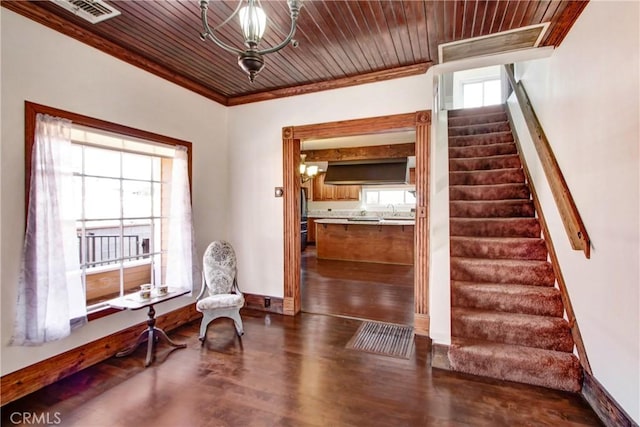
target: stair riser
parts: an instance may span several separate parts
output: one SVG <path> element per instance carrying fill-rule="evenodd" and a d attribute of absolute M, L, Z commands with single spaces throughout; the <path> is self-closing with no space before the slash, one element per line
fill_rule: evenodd
<path fill-rule="evenodd" d="M 466 172 L 450 172 L 449 177 L 449 185 L 490 185 L 516 183 L 524 183 L 524 174 L 522 169 L 502 169 L 500 170 Z"/>
<path fill-rule="evenodd" d="M 448 125 L 453 127 L 462 126 L 467 126 L 472 125 L 489 123 L 502 122 L 508 121 L 507 113 L 503 112 L 488 114 L 473 116 L 466 116 L 452 117 L 448 119 Z"/>
<path fill-rule="evenodd" d="M 484 107 L 461 109 L 453 110 L 448 111 L 448 118 L 457 117 L 466 116 L 464 117 L 473 116 L 484 116 L 496 113 L 505 113 L 504 105 L 497 105 Z"/>
<path fill-rule="evenodd" d="M 449 147 L 463 147 L 485 145 L 508 143 L 512 143 L 514 140 L 511 132 L 502 132 L 498 133 L 464 136 L 449 136 Z"/>
<path fill-rule="evenodd" d="M 458 240 L 452 237 L 450 245 L 450 251 L 452 257 L 458 257 L 492 259 L 546 260 L 547 258 L 547 250 L 543 239 L 524 242 L 514 241 L 507 242 L 489 241 L 468 239 Z"/>
<path fill-rule="evenodd" d="M 531 358 L 515 357 L 503 354 L 478 354 L 474 352 L 474 348 L 463 347 L 459 348 L 452 346 L 449 352 L 450 367 L 455 371 L 504 380 L 536 385 L 575 393 L 581 391 L 582 377 L 582 371 L 579 361 L 574 356 L 563 359 L 555 359 L 551 357 Z"/>
<path fill-rule="evenodd" d="M 450 204 L 450 218 L 458 217 L 471 218 L 496 218 L 519 217 L 535 217 L 535 210 L 531 201 L 482 201 L 478 202 L 468 201 L 452 201 Z"/>
<path fill-rule="evenodd" d="M 563 314 L 563 306 L 559 294 L 549 295 L 540 295 L 533 293 L 525 295 L 511 294 L 504 292 L 478 292 L 476 289 L 463 286 L 453 286 L 451 296 L 452 306 L 457 307 L 471 308 L 503 312 L 526 314 L 555 317 L 561 317 Z"/>
<path fill-rule="evenodd" d="M 553 320 L 549 325 L 534 325 L 495 323 L 491 321 L 480 321 L 476 319 L 472 320 L 452 315 L 452 321 L 451 326 L 452 336 L 485 340 L 494 342 L 526 346 L 557 351 L 571 352 L 573 348 L 573 342 L 569 326 L 563 319 L 547 318 Z"/>
<path fill-rule="evenodd" d="M 500 221 L 466 221 L 462 219 L 451 218 L 450 223 L 450 236 L 457 236 L 482 237 L 540 237 L 541 233 L 541 229 L 539 223 L 534 219 L 525 218 Z"/>
<path fill-rule="evenodd" d="M 460 158 L 464 158 L 485 157 L 499 155 L 517 154 L 517 149 L 514 143 L 498 143 L 498 144 L 452 147 L 449 148 L 449 159 Z"/>
<path fill-rule="evenodd" d="M 449 193 L 449 197 L 451 201 L 464 200 L 501 200 L 520 199 L 527 200 L 531 197 L 528 187 L 524 184 L 509 184 L 507 185 L 483 186 L 476 185 L 466 186 L 450 186 Z"/>
<path fill-rule="evenodd" d="M 522 166 L 519 157 L 516 155 L 508 155 L 506 156 L 498 156 L 478 158 L 456 159 L 451 159 L 449 162 L 449 171 L 466 171 L 489 170 L 496 169 L 519 168 Z"/>
<path fill-rule="evenodd" d="M 481 134 L 510 131 L 510 127 L 508 122 L 500 122 L 496 123 L 486 123 L 467 126 L 453 127 L 450 124 L 448 130 L 448 135 L 450 136 L 478 135 Z"/>
<path fill-rule="evenodd" d="M 479 283 L 502 283 L 507 284 L 512 283 L 536 286 L 554 286 L 555 282 L 555 276 L 550 263 L 537 263 L 534 265 L 523 267 L 518 265 L 498 264 L 476 262 L 472 262 L 467 259 L 451 258 L 451 280 L 460 281 L 465 281 Z"/>

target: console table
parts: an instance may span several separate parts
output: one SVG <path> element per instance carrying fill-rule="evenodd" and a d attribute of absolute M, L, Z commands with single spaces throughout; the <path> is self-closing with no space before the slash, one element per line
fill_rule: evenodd
<path fill-rule="evenodd" d="M 170 300 L 189 293 L 188 290 L 170 288 L 166 295 L 152 295 L 152 297 L 147 299 L 142 299 L 138 293 L 127 295 L 107 301 L 111 308 L 121 309 L 138 310 L 148 307 L 148 312 L 147 329 L 141 333 L 134 345 L 129 348 L 116 353 L 115 357 L 121 357 L 126 356 L 134 352 L 143 341 L 147 338 L 147 354 L 145 363 L 145 367 L 150 365 L 153 361 L 155 357 L 155 350 L 157 341 L 161 338 L 165 340 L 170 346 L 177 348 L 185 348 L 187 344 L 180 344 L 176 343 L 169 338 L 163 330 L 155 326 L 156 321 L 154 305 L 163 302 Z"/>

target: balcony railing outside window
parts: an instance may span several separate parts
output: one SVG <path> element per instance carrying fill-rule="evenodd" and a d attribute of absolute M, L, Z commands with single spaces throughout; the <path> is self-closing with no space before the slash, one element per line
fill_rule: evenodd
<path fill-rule="evenodd" d="M 84 262 L 88 268 L 120 263 L 120 259 L 131 260 L 138 260 L 148 257 L 150 246 L 150 238 L 142 238 L 138 235 L 122 235 L 122 253 L 121 251 L 120 236 L 116 235 L 97 235 L 93 233 L 88 233 L 85 237 L 84 246 L 82 243 L 82 236 L 78 234 L 79 252 L 79 260 L 83 264 L 82 253 L 82 248 L 86 247 L 86 259 Z"/>

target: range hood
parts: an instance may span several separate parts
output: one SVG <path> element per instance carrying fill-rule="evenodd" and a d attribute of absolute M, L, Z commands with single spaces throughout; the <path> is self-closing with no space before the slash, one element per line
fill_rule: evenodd
<path fill-rule="evenodd" d="M 329 162 L 324 181 L 325 184 L 339 185 L 381 185 L 404 184 L 408 183 L 408 175 L 407 158 L 399 159 L 385 159 L 369 160 L 351 161 Z"/>

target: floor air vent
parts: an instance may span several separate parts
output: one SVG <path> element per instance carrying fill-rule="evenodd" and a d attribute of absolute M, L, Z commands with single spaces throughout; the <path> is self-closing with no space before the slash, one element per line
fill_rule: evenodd
<path fill-rule="evenodd" d="M 120 15 L 120 12 L 111 6 L 99 0 L 52 0 L 55 4 L 94 24 L 98 23 L 110 18 Z"/>

